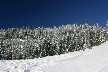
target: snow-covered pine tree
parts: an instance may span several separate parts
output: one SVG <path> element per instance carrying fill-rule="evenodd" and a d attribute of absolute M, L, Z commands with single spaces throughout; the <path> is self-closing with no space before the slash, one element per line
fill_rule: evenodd
<path fill-rule="evenodd" d="M 108 22 L 107 21 L 106 27 L 103 28 L 98 25 L 91 26 L 90 27 L 88 23 L 82 24 L 84 25 L 72 24 L 74 25 L 70 24 L 59 26 L 57 29 L 56 25 L 54 28 L 39 28 L 41 27 L 35 28 L 33 29 L 29 27 L 17 28 L 9 28 L 4 30 L 0 30 L 0 53 L 1 59 L 26 59 L 37 58 L 42 57 L 51 56 L 59 54 L 59 55 L 62 54 L 75 51 L 84 50 L 87 48 L 91 48 L 93 46 L 98 45 L 108 40 L 108 31 L 107 26 Z M 14 58 L 12 58 L 12 53 L 13 51 L 15 55 Z"/>

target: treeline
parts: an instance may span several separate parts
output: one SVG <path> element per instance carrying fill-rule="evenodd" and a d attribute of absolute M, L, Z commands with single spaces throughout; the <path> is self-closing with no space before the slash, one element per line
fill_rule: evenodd
<path fill-rule="evenodd" d="M 99 45 L 108 40 L 108 26 L 106 25 L 107 26 L 103 28 L 101 27 L 97 24 L 93 26 L 90 26 L 86 23 L 81 25 L 73 24 L 68 24 L 64 26 L 63 25 L 58 27 L 50 28 L 40 28 L 40 27 L 32 29 L 31 27 L 15 28 L 11 28 L 2 30 L 1 28 L 0 33 L 0 60 L 9 60 L 13 59 L 17 60 L 22 59 L 27 59 L 40 58 L 48 56 L 58 55 L 81 50 L 85 50 L 87 48 L 91 49 L 94 45 L 95 46 Z"/>

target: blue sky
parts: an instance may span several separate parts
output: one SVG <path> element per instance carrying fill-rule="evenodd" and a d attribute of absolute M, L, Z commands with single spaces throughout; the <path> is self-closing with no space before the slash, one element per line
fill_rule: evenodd
<path fill-rule="evenodd" d="M 96 24 L 94 23 L 99 23 L 99 25 L 104 26 L 105 26 L 106 22 L 108 19 L 108 0 L 0 0 L 0 29 L 3 28 L 20 27 L 26 26 L 37 27 L 48 27 L 59 26 L 67 24 L 74 24 L 72 23 L 85 24 L 83 23 L 87 22 L 91 25 Z"/>

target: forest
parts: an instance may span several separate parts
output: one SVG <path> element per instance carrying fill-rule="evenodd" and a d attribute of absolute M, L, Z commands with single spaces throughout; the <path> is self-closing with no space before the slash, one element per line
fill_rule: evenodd
<path fill-rule="evenodd" d="M 0 32 L 0 60 L 16 60 L 27 59 L 40 58 L 48 56 L 58 55 L 63 54 L 70 52 L 78 51 L 88 49 L 86 48 L 92 49 L 93 46 L 97 46 L 107 41 L 108 39 L 108 24 L 107 22 L 106 27 L 100 27 L 98 23 L 91 26 L 87 23 L 83 24 L 79 24 L 81 25 L 75 24 L 71 24 L 63 25 L 58 27 L 54 26 L 53 28 L 45 28 L 41 27 L 35 28 L 29 27 L 15 28 L 1 29 Z"/>

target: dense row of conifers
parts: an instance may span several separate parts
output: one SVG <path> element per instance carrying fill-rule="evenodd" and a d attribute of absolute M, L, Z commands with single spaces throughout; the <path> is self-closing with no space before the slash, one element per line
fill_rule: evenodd
<path fill-rule="evenodd" d="M 92 46 L 99 45 L 107 40 L 108 40 L 108 30 L 107 26 L 103 28 L 98 26 L 98 24 L 93 26 L 89 26 L 87 23 L 82 25 L 72 24 L 68 24 L 64 26 L 63 25 L 58 27 L 50 28 L 39 28 L 41 27 L 35 28 L 33 29 L 29 27 L 17 28 L 11 28 L 4 30 L 1 29 L 0 32 L 0 59 L 3 60 L 20 59 L 27 59 L 40 58 L 48 56 L 58 55 L 81 50 L 86 50 L 84 49 L 89 48 L 89 50 Z"/>

